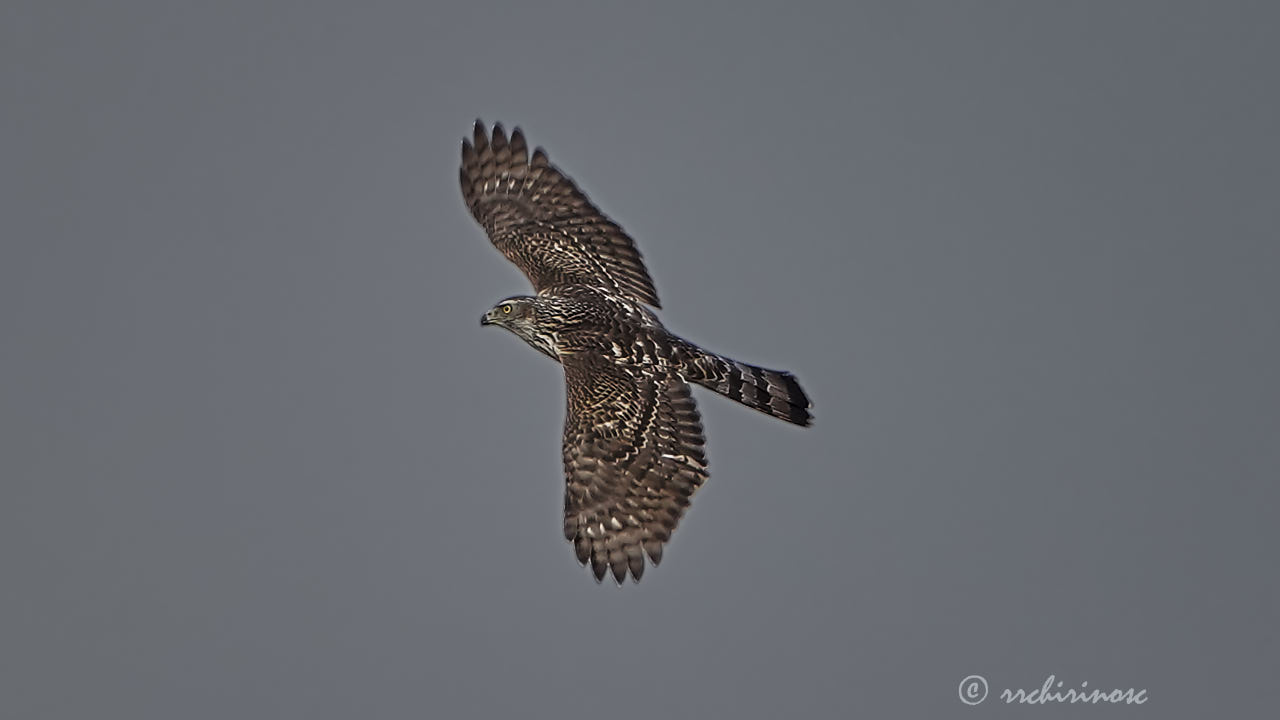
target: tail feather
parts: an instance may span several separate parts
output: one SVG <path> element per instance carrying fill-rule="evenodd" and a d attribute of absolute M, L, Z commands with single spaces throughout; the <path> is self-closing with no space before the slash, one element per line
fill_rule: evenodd
<path fill-rule="evenodd" d="M 808 426 L 812 423 L 811 402 L 792 374 L 751 365 L 705 352 L 691 362 L 692 370 L 687 379 L 708 388 L 742 404 L 796 425 Z"/>

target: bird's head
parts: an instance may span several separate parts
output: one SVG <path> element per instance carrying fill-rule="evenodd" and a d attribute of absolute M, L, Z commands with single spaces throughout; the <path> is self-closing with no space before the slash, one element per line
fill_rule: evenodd
<path fill-rule="evenodd" d="M 503 300 L 484 314 L 481 319 L 481 325 L 498 325 L 510 331 L 541 352 L 553 358 L 557 357 L 555 333 L 549 328 L 545 327 L 538 321 L 538 299 L 534 297 L 517 296 Z"/>
<path fill-rule="evenodd" d="M 499 325 L 515 332 L 519 327 L 528 325 L 532 320 L 533 310 L 531 297 L 517 296 L 503 300 L 486 312 L 481 318 L 480 325 Z"/>

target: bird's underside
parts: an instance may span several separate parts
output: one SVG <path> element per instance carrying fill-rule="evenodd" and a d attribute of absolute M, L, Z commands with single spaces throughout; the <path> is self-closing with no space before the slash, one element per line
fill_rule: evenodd
<path fill-rule="evenodd" d="M 463 143 L 460 177 L 465 203 L 497 248 L 528 276 L 537 294 L 504 300 L 482 317 L 482 324 L 499 324 L 561 363 L 565 372 L 567 404 L 563 449 L 566 479 L 564 532 L 581 563 L 589 563 L 597 581 L 610 572 L 619 584 L 630 574 L 637 581 L 643 576 L 646 554 L 655 566 L 696 489 L 708 478 L 700 418 L 690 391 L 690 382 L 802 427 L 811 423 L 810 402 L 791 374 L 757 367 L 712 354 L 666 331 L 649 307 L 659 307 L 656 291 L 633 241 L 619 226 L 600 213 L 569 178 L 549 163 L 540 147 L 530 155 L 521 130 L 514 130 L 509 140 L 499 124 L 490 137 L 477 120 L 472 141 Z"/>

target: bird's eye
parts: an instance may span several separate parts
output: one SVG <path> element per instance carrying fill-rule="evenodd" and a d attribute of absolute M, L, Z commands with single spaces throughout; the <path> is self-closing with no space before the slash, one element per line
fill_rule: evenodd
<path fill-rule="evenodd" d="M 505 304 L 501 306 L 502 313 L 506 314 L 510 314 L 512 310 L 512 306 L 509 304 Z"/>

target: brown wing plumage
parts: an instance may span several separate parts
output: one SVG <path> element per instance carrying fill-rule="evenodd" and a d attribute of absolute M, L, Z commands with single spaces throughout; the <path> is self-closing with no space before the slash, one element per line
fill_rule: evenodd
<path fill-rule="evenodd" d="M 528 277 L 537 291 L 556 284 L 582 284 L 598 286 L 659 308 L 654 286 L 632 239 L 618 225 L 602 214 L 565 174 L 550 164 L 544 151 L 538 147 L 530 158 L 523 133 L 517 127 L 508 139 L 500 123 L 494 126 L 491 139 L 480 121 L 476 122 L 473 141 L 463 141 L 460 177 L 463 196 L 473 216 L 485 230 L 493 244 Z"/>
<path fill-rule="evenodd" d="M 564 357 L 568 403 L 563 449 L 567 484 L 565 498 L 565 537 L 574 544 L 578 561 L 589 564 L 598 581 L 609 571 L 620 584 L 629 572 L 637 582 L 643 574 L 645 553 L 656 566 L 661 560 L 663 547 L 707 474 L 701 421 L 687 383 L 659 367 L 637 368 L 617 365 L 600 356 L 585 352 Z"/>

